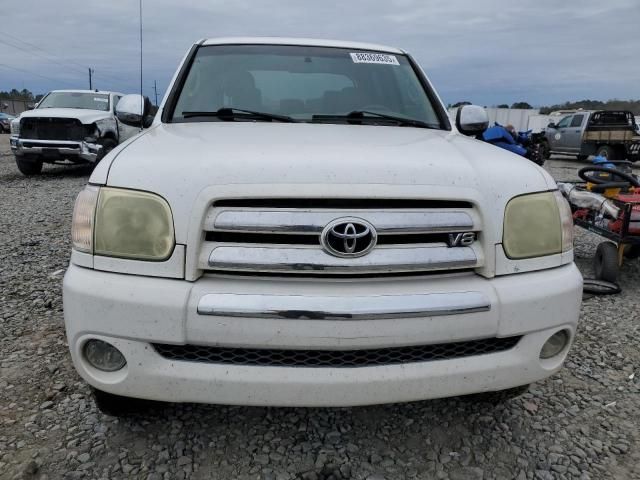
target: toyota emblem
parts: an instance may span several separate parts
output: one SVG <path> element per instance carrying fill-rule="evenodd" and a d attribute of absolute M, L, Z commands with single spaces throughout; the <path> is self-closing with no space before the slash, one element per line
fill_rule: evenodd
<path fill-rule="evenodd" d="M 320 239 L 321 244 L 325 251 L 330 254 L 338 257 L 347 258 L 359 257 L 367 254 L 376 245 L 377 235 L 374 227 L 368 222 L 359 218 L 346 217 L 337 219 L 328 224 L 323 230 Z"/>

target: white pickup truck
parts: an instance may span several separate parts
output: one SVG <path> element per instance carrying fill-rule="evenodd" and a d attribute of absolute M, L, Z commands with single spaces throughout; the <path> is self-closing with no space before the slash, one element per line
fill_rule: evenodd
<path fill-rule="evenodd" d="M 121 142 L 140 132 L 140 126 L 128 125 L 118 121 L 115 115 L 115 107 L 124 94 L 113 92 L 85 90 L 56 90 L 48 93 L 38 104 L 34 110 L 24 112 L 11 122 L 11 149 L 15 156 L 17 167 L 23 174 L 28 176 L 40 173 L 44 163 L 96 163 Z"/>
<path fill-rule="evenodd" d="M 265 38 L 204 39 L 193 46 L 181 64 L 150 129 L 106 155 L 77 199 L 73 216 L 71 262 L 64 279 L 64 309 L 69 348 L 77 371 L 94 389 L 97 405 L 106 412 L 123 413 L 143 399 L 175 402 L 291 406 L 338 406 L 389 403 L 484 392 L 519 393 L 529 383 L 546 378 L 561 367 L 576 333 L 583 279 L 573 262 L 571 211 L 550 176 L 532 162 L 467 136 L 485 130 L 488 120 L 482 107 L 468 106 L 459 110 L 454 127 L 424 72 L 404 50 L 377 45 L 321 40 Z M 120 119 L 137 124 L 143 112 L 141 96 L 122 99 L 116 110 Z"/>

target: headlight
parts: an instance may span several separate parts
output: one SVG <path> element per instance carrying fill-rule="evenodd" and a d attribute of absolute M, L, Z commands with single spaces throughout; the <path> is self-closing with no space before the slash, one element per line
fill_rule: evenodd
<path fill-rule="evenodd" d="M 573 245 L 573 223 L 570 207 L 560 193 L 556 191 L 524 195 L 511 199 L 507 205 L 505 212 L 503 238 L 503 247 L 507 256 L 512 259 L 522 259 L 556 254 L 570 250 Z"/>
<path fill-rule="evenodd" d="M 172 253 L 175 243 L 173 221 L 170 207 L 164 199 L 152 193 L 106 187 L 100 188 L 89 186 L 77 197 L 72 226 L 73 245 L 75 249 L 100 255 L 151 261 L 165 261 Z"/>
<path fill-rule="evenodd" d="M 73 248 L 79 251 L 89 253 L 93 253 L 93 229 L 95 209 L 99 191 L 99 188 L 94 186 L 88 186 L 78 194 L 75 202 L 72 220 L 72 242 Z"/>
<path fill-rule="evenodd" d="M 20 131 L 20 122 L 19 118 L 17 118 L 10 121 L 10 131 L 12 135 L 19 135 Z"/>

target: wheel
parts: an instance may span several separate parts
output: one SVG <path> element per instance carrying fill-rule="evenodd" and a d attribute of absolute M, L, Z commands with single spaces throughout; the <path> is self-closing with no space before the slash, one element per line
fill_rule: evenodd
<path fill-rule="evenodd" d="M 541 154 L 543 159 L 546 160 L 550 159 L 551 154 L 551 150 L 548 142 L 547 141 L 543 141 L 540 145 Z"/>
<path fill-rule="evenodd" d="M 618 249 L 616 244 L 612 242 L 602 242 L 597 247 L 593 262 L 593 266 L 595 278 L 609 282 L 615 283 L 619 272 L 618 255 Z"/>
<path fill-rule="evenodd" d="M 611 295 L 616 294 L 621 292 L 621 288 L 618 284 L 595 279 L 584 278 L 583 283 L 583 299 L 589 298 L 595 295 Z"/>
<path fill-rule="evenodd" d="M 524 385 L 507 389 L 498 391 L 473 394 L 468 396 L 469 400 L 476 402 L 484 402 L 496 405 L 518 397 L 527 392 L 529 388 L 529 384 Z"/>
<path fill-rule="evenodd" d="M 612 146 L 608 145 L 602 145 L 597 149 L 596 154 L 596 156 L 600 156 L 605 158 L 609 160 L 616 160 L 617 158 L 616 151 Z"/>
<path fill-rule="evenodd" d="M 93 388 L 92 389 L 93 397 L 96 405 L 99 410 L 106 415 L 118 417 L 129 416 L 146 412 L 150 410 L 156 402 L 153 402 L 135 398 L 121 396 L 109 393 Z"/>
<path fill-rule="evenodd" d="M 23 175 L 28 176 L 36 175 L 41 173 L 43 165 L 42 161 L 36 157 L 35 158 L 23 156 L 16 156 L 15 158 L 17 166 L 19 170 Z"/>
<path fill-rule="evenodd" d="M 101 139 L 99 142 L 102 147 L 97 157 L 97 161 L 99 161 L 103 158 L 114 148 L 119 144 L 113 139 L 111 138 L 104 138 L 106 139 Z"/>
<path fill-rule="evenodd" d="M 588 159 L 588 155 L 577 155 L 578 162 L 579 161 L 584 161 Z"/>
<path fill-rule="evenodd" d="M 629 245 L 624 249 L 623 254 L 625 258 L 634 259 L 635 259 L 640 257 L 640 245 Z"/>

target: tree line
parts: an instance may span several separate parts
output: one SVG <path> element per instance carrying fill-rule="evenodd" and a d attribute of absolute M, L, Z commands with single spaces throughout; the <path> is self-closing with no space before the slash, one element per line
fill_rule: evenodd
<path fill-rule="evenodd" d="M 27 102 L 36 102 L 40 100 L 44 95 L 40 94 L 35 95 L 27 89 L 18 90 L 14 88 L 9 91 L 0 91 L 0 98 L 7 100 L 13 100 Z"/>
<path fill-rule="evenodd" d="M 586 99 L 578 101 L 540 107 L 540 114 L 546 114 L 558 110 L 573 110 L 577 109 L 592 110 L 627 110 L 631 111 L 636 115 L 640 115 L 640 100 L 622 100 L 614 99 L 605 101 L 591 100 Z M 14 88 L 9 91 L 0 91 L 0 99 L 15 100 L 27 102 L 37 102 L 45 95 L 39 94 L 35 95 L 27 89 L 18 90 Z M 494 106 L 497 108 L 528 109 L 535 108 L 525 100 L 511 104 L 500 104 Z M 454 108 L 465 105 L 471 105 L 470 101 L 463 101 L 448 105 L 449 108 Z"/>
<path fill-rule="evenodd" d="M 586 99 L 573 102 L 568 102 L 547 106 L 543 106 L 539 109 L 541 114 L 547 114 L 553 111 L 560 110 L 575 110 L 579 109 L 590 110 L 627 110 L 633 112 L 634 115 L 640 115 L 640 100 L 621 100 L 615 99 L 604 101 Z M 500 108 L 525 109 L 530 109 L 535 108 L 527 102 L 515 102 L 510 106 L 507 104 L 498 104 L 493 107 Z M 463 101 L 449 104 L 449 108 L 454 108 L 465 105 L 469 105 L 472 103 L 467 101 Z"/>

